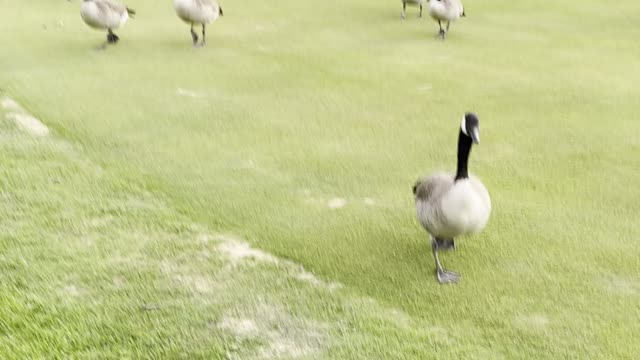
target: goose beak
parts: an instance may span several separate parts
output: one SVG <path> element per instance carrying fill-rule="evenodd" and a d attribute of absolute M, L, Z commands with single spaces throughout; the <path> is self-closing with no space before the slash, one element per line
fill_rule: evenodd
<path fill-rule="evenodd" d="M 471 132 L 470 136 L 475 144 L 479 144 L 480 139 L 479 130 L 476 126 Z"/>

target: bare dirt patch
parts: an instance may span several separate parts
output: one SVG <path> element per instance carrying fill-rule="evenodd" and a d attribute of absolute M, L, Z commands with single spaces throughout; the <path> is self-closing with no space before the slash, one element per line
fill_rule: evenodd
<path fill-rule="evenodd" d="M 63 293 L 72 297 L 77 297 L 81 296 L 82 292 L 80 288 L 74 285 L 67 285 L 62 289 Z"/>
<path fill-rule="evenodd" d="M 375 200 L 373 198 L 367 197 L 363 199 L 364 204 L 370 206 L 376 205 L 375 204 Z"/>
<path fill-rule="evenodd" d="M 35 117 L 24 110 L 17 102 L 12 99 L 4 96 L 0 101 L 2 108 L 7 111 L 6 116 L 8 119 L 13 120 L 18 127 L 32 135 L 41 137 L 49 135 L 49 131 L 48 127 Z"/>
<path fill-rule="evenodd" d="M 617 294 L 622 295 L 631 296 L 640 294 L 640 280 L 636 279 L 628 278 L 617 276 L 612 275 L 602 279 L 602 283 L 604 287 L 608 292 Z"/>
<path fill-rule="evenodd" d="M 218 328 L 225 330 L 237 337 L 257 340 L 262 344 L 251 358 L 265 359 L 317 357 L 328 347 L 328 324 L 292 315 L 283 308 L 267 304 L 261 304 L 251 311 L 251 317 L 244 313 L 240 316 L 225 316 L 218 324 Z"/>
<path fill-rule="evenodd" d="M 343 208 L 347 203 L 346 199 L 337 197 L 328 201 L 327 206 L 332 209 L 336 209 Z"/>
<path fill-rule="evenodd" d="M 268 253 L 251 247 L 248 243 L 226 236 L 221 235 L 217 239 L 222 241 L 217 248 L 225 257 L 233 263 L 236 264 L 246 260 L 252 260 L 260 262 L 274 263 L 278 263 L 278 261 L 275 257 Z"/>
<path fill-rule="evenodd" d="M 342 284 L 335 282 L 327 282 L 318 278 L 316 275 L 304 269 L 304 267 L 291 261 L 279 258 L 267 252 L 251 247 L 248 243 L 226 235 L 217 235 L 217 240 L 221 241 L 217 248 L 219 252 L 223 254 L 233 265 L 248 264 L 259 262 L 275 264 L 284 266 L 294 273 L 293 277 L 299 280 L 318 287 L 322 287 L 330 290 L 334 290 L 342 287 Z"/>
<path fill-rule="evenodd" d="M 11 111 L 23 111 L 19 104 L 12 99 L 8 97 L 2 97 L 0 100 L 0 106 L 6 110 Z"/>
<path fill-rule="evenodd" d="M 254 321 L 250 319 L 241 318 L 225 317 L 218 325 L 219 328 L 227 331 L 239 337 L 250 337 L 258 335 L 259 330 Z"/>
<path fill-rule="evenodd" d="M 195 91 L 182 88 L 178 88 L 175 93 L 179 96 L 193 98 L 205 98 L 204 94 Z"/>
<path fill-rule="evenodd" d="M 523 314 L 516 317 L 513 322 L 515 326 L 521 329 L 532 331 L 544 331 L 550 322 L 547 316 L 543 314 Z"/>

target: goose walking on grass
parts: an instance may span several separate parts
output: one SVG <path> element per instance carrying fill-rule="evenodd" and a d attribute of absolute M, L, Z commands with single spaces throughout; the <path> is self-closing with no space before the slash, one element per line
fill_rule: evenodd
<path fill-rule="evenodd" d="M 405 20 L 406 14 L 406 8 L 407 4 L 415 5 L 419 6 L 419 17 L 422 18 L 423 10 L 423 6 L 424 0 L 402 0 L 403 6 L 401 14 L 401 18 Z"/>
<path fill-rule="evenodd" d="M 437 278 L 440 283 L 451 283 L 459 281 L 459 274 L 443 269 L 438 257 L 438 250 L 445 250 L 455 248 L 454 239 L 459 236 L 481 231 L 485 226 L 489 218 L 491 210 L 491 203 L 488 191 L 479 179 L 468 174 L 468 161 L 471 148 L 473 143 L 479 144 L 479 119 L 474 113 L 466 113 L 462 120 L 458 139 L 457 170 L 455 175 L 448 173 L 436 173 L 418 180 L 413 187 L 413 191 L 418 220 L 430 235 L 432 246 L 432 251 L 435 262 Z"/>
<path fill-rule="evenodd" d="M 94 29 L 107 30 L 107 42 L 112 44 L 117 42 L 120 38 L 112 31 L 123 26 L 129 18 L 135 16 L 135 11 L 125 6 L 120 4 L 113 0 L 83 0 L 80 11 L 81 17 L 86 24 Z"/>
<path fill-rule="evenodd" d="M 466 17 L 463 6 L 460 0 L 429 0 L 429 13 L 432 18 L 438 22 L 439 26 L 439 31 L 438 35 L 444 39 L 446 34 L 449 31 L 450 23 L 460 18 L 461 17 Z M 446 20 L 446 31 L 443 29 L 442 24 Z"/>
<path fill-rule="evenodd" d="M 179 18 L 191 25 L 191 33 L 194 46 L 202 46 L 206 44 L 205 31 L 206 25 L 213 23 L 218 17 L 224 15 L 221 6 L 214 0 L 174 0 L 174 8 Z M 202 40 L 200 44 L 198 44 L 198 36 L 194 29 L 194 25 L 199 24 L 202 26 Z"/>

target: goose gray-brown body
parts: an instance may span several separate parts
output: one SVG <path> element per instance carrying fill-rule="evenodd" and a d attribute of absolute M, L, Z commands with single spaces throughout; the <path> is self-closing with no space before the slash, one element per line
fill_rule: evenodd
<path fill-rule="evenodd" d="M 188 24 L 209 24 L 216 20 L 221 14 L 221 8 L 217 2 L 213 0 L 174 0 L 174 8 L 178 17 Z"/>
<path fill-rule="evenodd" d="M 438 249 L 449 249 L 455 246 L 454 239 L 459 236 L 479 232 L 487 225 L 491 211 L 491 202 L 489 194 L 486 188 L 478 178 L 468 173 L 468 162 L 471 149 L 473 143 L 479 143 L 479 120 L 474 113 L 466 113 L 461 122 L 458 138 L 458 154 L 457 169 L 455 173 L 437 172 L 429 176 L 421 178 L 414 184 L 413 191 L 417 217 L 420 223 L 429 234 L 432 244 L 432 250 L 435 262 L 437 278 L 440 283 L 450 283 L 458 281 L 459 275 L 453 272 L 445 270 L 441 265 L 438 256 Z"/>
<path fill-rule="evenodd" d="M 478 232 L 484 228 L 488 221 L 491 209 L 491 203 L 488 191 L 479 179 L 472 175 L 466 179 L 455 181 L 455 174 L 439 172 L 419 180 L 416 184 L 415 201 L 417 216 L 422 226 L 434 237 L 445 238 L 454 238 L 459 236 Z"/>
<path fill-rule="evenodd" d="M 409 5 L 414 5 L 419 7 L 419 15 L 420 19 L 422 17 L 424 0 L 402 0 L 403 6 L 403 8 L 401 13 L 401 17 L 403 20 L 406 16 L 406 6 Z"/>
<path fill-rule="evenodd" d="M 81 6 L 80 14 L 84 22 L 91 27 L 96 29 L 111 30 L 120 28 L 126 23 L 132 13 L 132 10 L 123 5 L 111 0 L 84 0 Z"/>
<path fill-rule="evenodd" d="M 135 11 L 113 0 L 83 0 L 80 11 L 81 16 L 84 22 L 89 26 L 95 29 L 107 30 L 107 43 L 116 43 L 120 38 L 112 32 L 113 30 L 122 27 L 127 21 L 131 17 L 135 14 Z"/>
<path fill-rule="evenodd" d="M 179 18 L 185 22 L 191 25 L 191 33 L 194 46 L 198 46 L 198 36 L 193 29 L 194 25 L 202 25 L 202 41 L 200 45 L 205 45 L 206 25 L 213 23 L 217 18 L 224 15 L 222 8 L 216 0 L 174 0 L 174 9 Z"/>
<path fill-rule="evenodd" d="M 463 6 L 460 0 L 430 0 L 428 10 L 431 17 L 438 22 L 440 29 L 439 35 L 444 38 L 446 32 L 448 32 L 451 22 L 455 21 L 465 15 Z M 446 31 L 442 28 L 441 21 L 447 22 Z"/>

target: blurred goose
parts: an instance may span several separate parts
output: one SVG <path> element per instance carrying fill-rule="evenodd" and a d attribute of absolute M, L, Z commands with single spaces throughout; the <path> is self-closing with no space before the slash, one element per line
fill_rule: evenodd
<path fill-rule="evenodd" d="M 455 175 L 448 173 L 436 173 L 418 180 L 413 187 L 413 191 L 418 220 L 429 234 L 432 242 L 432 251 L 435 261 L 437 278 L 440 283 L 450 283 L 459 281 L 459 274 L 443 269 L 438 258 L 438 250 L 455 248 L 454 238 L 462 235 L 479 232 L 483 229 L 488 221 L 491 210 L 491 203 L 488 191 L 479 179 L 469 175 L 467 166 L 470 152 L 473 143 L 479 143 L 479 119 L 474 113 L 466 113 L 461 122 L 458 140 L 458 151 L 457 170 Z"/>
<path fill-rule="evenodd" d="M 86 24 L 95 29 L 108 30 L 107 39 L 108 43 L 116 43 L 120 38 L 112 31 L 121 27 L 126 23 L 129 18 L 135 16 L 135 11 L 125 6 L 120 4 L 113 0 L 83 0 L 80 11 L 81 17 Z"/>
<path fill-rule="evenodd" d="M 450 23 L 462 17 L 466 16 L 464 10 L 463 6 L 460 0 L 429 0 L 429 13 L 432 18 L 438 22 L 439 26 L 439 34 L 444 40 L 445 34 L 449 31 Z M 447 21 L 446 31 L 442 28 L 442 21 Z"/>
<path fill-rule="evenodd" d="M 407 4 L 415 5 L 419 6 L 420 11 L 419 13 L 419 17 L 422 18 L 424 0 L 402 0 L 403 6 L 403 8 L 401 14 L 401 18 L 405 20 L 406 14 L 406 8 Z"/>
<path fill-rule="evenodd" d="M 216 0 L 174 0 L 174 8 L 179 18 L 191 25 L 191 33 L 194 46 L 198 46 L 198 36 L 194 29 L 195 24 L 202 24 L 202 40 L 200 45 L 205 45 L 205 29 L 206 25 L 212 23 L 220 16 L 224 15 L 221 7 Z"/>

